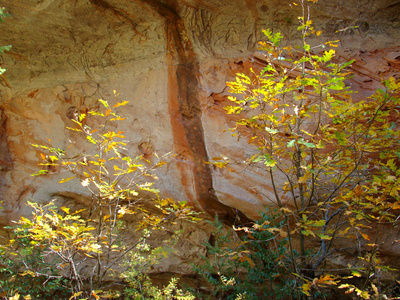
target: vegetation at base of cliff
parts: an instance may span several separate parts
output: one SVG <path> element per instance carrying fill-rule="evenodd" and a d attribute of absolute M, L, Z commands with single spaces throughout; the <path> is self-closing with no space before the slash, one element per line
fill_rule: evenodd
<path fill-rule="evenodd" d="M 203 263 L 198 266 L 193 266 L 194 270 L 205 279 L 213 287 L 212 294 L 214 299 L 285 299 L 290 298 L 294 287 L 294 280 L 287 280 L 290 275 L 284 264 L 276 263 L 285 255 L 287 244 L 287 239 L 275 239 L 284 224 L 279 211 L 267 209 L 259 220 L 249 229 L 244 227 L 233 230 L 227 230 L 217 218 L 213 224 L 215 229 L 212 235 L 212 241 L 206 244 L 208 255 L 202 257 Z M 248 232 L 240 239 L 235 230 Z M 209 295 L 199 294 L 199 299 L 208 299 Z M 256 232 L 251 230 L 257 228 Z"/>
<path fill-rule="evenodd" d="M 279 291 L 281 282 L 286 284 L 292 299 L 327 298 L 331 291 L 357 299 L 384 299 L 390 297 L 392 292 L 382 283 L 391 275 L 395 283 L 396 274 L 390 264 L 381 259 L 380 250 L 393 234 L 399 224 L 400 194 L 400 134 L 398 121 L 400 116 L 400 81 L 390 77 L 382 81 L 382 87 L 366 100 L 352 101 L 352 91 L 348 83 L 352 76 L 349 70 L 353 61 L 343 61 L 335 57 L 338 42 L 329 42 L 316 46 L 308 44 L 309 37 L 318 36 L 322 33 L 315 29 L 309 13 L 306 1 L 300 0 L 294 5 L 299 5 L 304 13 L 299 18 L 300 45 L 280 47 L 283 36 L 278 32 L 263 30 L 266 40 L 260 43 L 260 50 L 265 54 L 265 67 L 260 73 L 250 69 L 248 74 L 238 73 L 235 81 L 229 82 L 230 92 L 237 95 L 228 97 L 233 105 L 226 107 L 227 113 L 241 116 L 232 130 L 233 135 L 246 140 L 256 153 L 246 161 L 249 166 L 263 170 L 266 175 L 266 184 L 272 188 L 272 193 L 263 196 L 278 210 L 279 227 L 268 222 L 238 229 L 245 233 L 245 238 L 240 241 L 246 245 L 223 269 L 216 266 L 219 278 L 210 278 L 208 263 L 200 272 L 218 287 L 217 291 L 226 291 L 226 281 L 232 279 L 250 299 L 257 299 L 261 294 L 254 296 L 243 280 L 253 272 L 263 272 L 265 264 L 259 264 L 259 252 L 272 258 L 271 265 L 283 270 L 282 282 L 278 280 L 274 287 Z M 224 258 L 230 251 L 238 251 L 235 245 L 224 249 L 218 254 Z M 239 266 L 244 270 L 243 274 L 231 272 L 232 268 Z M 273 232 L 273 237 L 260 238 L 260 233 Z M 253 249 L 252 244 L 262 245 L 266 241 L 269 246 Z M 234 167 L 225 160 L 223 166 Z M 285 252 L 278 245 L 286 244 Z M 283 295 L 274 299 L 284 299 Z M 244 260 L 247 265 L 240 265 Z"/>

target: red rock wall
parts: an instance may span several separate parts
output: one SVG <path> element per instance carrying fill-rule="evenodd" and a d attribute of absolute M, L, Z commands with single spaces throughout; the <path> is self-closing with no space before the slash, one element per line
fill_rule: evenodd
<path fill-rule="evenodd" d="M 52 196 L 75 192 L 73 201 L 84 201 L 85 191 L 76 188 L 76 181 L 60 185 L 56 183 L 65 175 L 56 172 L 41 178 L 30 177 L 38 168 L 39 153 L 29 145 L 47 143 L 48 137 L 54 146 L 64 147 L 70 134 L 64 127 L 71 125 L 68 116 L 72 111 L 95 107 L 97 98 L 113 98 L 112 90 L 118 90 L 122 99 L 131 101 L 124 113 L 130 118 L 125 130 L 131 140 L 129 152 L 140 154 L 140 144 L 147 143 L 159 154 L 170 152 L 177 154 L 160 173 L 160 187 L 165 195 L 173 196 L 177 200 L 188 200 L 200 209 L 212 214 L 218 213 L 231 222 L 235 221 L 237 210 L 254 219 L 268 202 L 267 197 L 272 191 L 266 183 L 267 173 L 243 167 L 234 173 L 214 168 L 203 163 L 215 156 L 225 155 L 242 161 L 252 153 L 244 142 L 239 142 L 225 131 L 233 123 L 222 111 L 227 93 L 225 82 L 232 79 L 235 73 L 262 64 L 254 55 L 263 27 L 282 31 L 289 40 L 296 42 L 297 17 L 300 13 L 299 7 L 290 6 L 292 1 L 264 0 L 257 1 L 243 0 L 136 0 L 132 1 L 102 0 L 66 1 L 45 0 L 41 2 L 1 0 L 0 5 L 6 7 L 11 15 L 0 27 L 3 33 L 0 38 L 0 45 L 13 44 L 12 50 L 2 56 L 2 65 L 8 69 L 1 79 L 0 174 L 0 191 L 5 204 L 2 223 L 6 223 L 24 213 L 24 202 L 31 197 L 40 201 L 48 201 Z M 351 84 L 359 92 L 358 97 L 365 97 L 378 87 L 381 78 L 387 76 L 399 76 L 400 54 L 400 2 L 393 0 L 321 1 L 310 9 L 316 25 L 325 32 L 314 44 L 330 39 L 340 39 L 339 59 L 356 59 L 353 69 L 356 75 Z"/>

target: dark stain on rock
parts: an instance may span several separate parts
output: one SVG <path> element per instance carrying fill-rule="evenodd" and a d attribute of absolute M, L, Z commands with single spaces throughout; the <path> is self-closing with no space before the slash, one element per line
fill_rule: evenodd
<path fill-rule="evenodd" d="M 4 111 L 4 107 L 0 107 L 0 196 L 0 200 L 6 198 L 6 191 L 8 187 L 5 183 L 5 178 L 6 172 L 13 170 L 13 162 L 11 158 L 8 144 L 7 133 L 7 116 Z M 7 213 L 6 211 L 3 212 Z"/>
<path fill-rule="evenodd" d="M 211 167 L 203 162 L 209 161 L 206 147 L 201 117 L 202 113 L 200 103 L 200 91 L 198 79 L 199 65 L 191 43 L 188 37 L 183 23 L 177 12 L 177 2 L 172 0 L 165 3 L 154 0 L 143 1 L 152 7 L 166 21 L 168 73 L 168 93 L 169 109 L 174 140 L 175 151 L 181 156 L 181 162 L 177 161 L 181 172 L 181 180 L 189 201 L 198 206 L 211 216 L 217 215 L 228 224 L 242 223 L 248 220 L 243 214 L 219 202 L 213 187 Z M 191 190 L 191 185 L 194 185 L 194 194 Z"/>
<path fill-rule="evenodd" d="M 116 8 L 116 7 L 104 0 L 89 0 L 91 4 L 95 6 L 101 11 L 106 12 L 108 11 L 112 13 L 115 17 L 121 21 L 126 22 L 130 25 L 135 32 L 137 34 L 142 35 L 136 30 L 137 25 L 132 21 L 132 17 L 125 11 L 121 9 Z"/>
<path fill-rule="evenodd" d="M 4 111 L 4 108 L 0 108 L 0 171 L 9 171 L 13 169 L 13 163 L 10 154 L 8 146 L 7 132 L 6 129 L 7 121 L 7 117 Z"/>

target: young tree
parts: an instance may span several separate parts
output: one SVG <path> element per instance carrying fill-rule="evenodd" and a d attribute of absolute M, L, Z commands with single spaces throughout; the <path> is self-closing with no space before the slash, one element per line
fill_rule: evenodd
<path fill-rule="evenodd" d="M 149 229 L 166 229 L 166 224 L 173 224 L 177 219 L 193 221 L 199 220 L 196 213 L 183 202 L 176 202 L 171 199 L 160 198 L 154 186 L 156 178 L 155 169 L 166 163 L 161 160 L 153 166 L 142 156 L 131 157 L 126 149 L 127 143 L 123 132 L 118 129 L 118 123 L 126 119 L 116 112 L 129 102 L 124 101 L 111 105 L 106 100 L 99 100 L 100 106 L 96 109 L 85 112 L 76 113 L 71 120 L 71 127 L 66 127 L 74 134 L 78 134 L 81 138 L 71 138 L 72 142 L 68 149 L 64 150 L 44 145 L 32 145 L 41 150 L 42 170 L 32 175 L 45 176 L 51 172 L 68 171 L 72 176 L 62 179 L 60 183 L 74 180 L 88 191 L 91 197 L 91 203 L 87 203 L 88 208 L 74 212 L 68 207 L 57 207 L 54 202 L 44 206 L 30 201 L 29 205 L 34 209 L 32 218 L 21 218 L 15 231 L 16 239 L 8 248 L 3 248 L 3 255 L 21 254 L 17 247 L 21 247 L 29 254 L 41 248 L 40 257 L 52 266 L 53 272 L 43 272 L 27 262 L 26 256 L 22 255 L 22 263 L 26 268 L 30 276 L 43 278 L 46 283 L 54 279 L 66 279 L 70 287 L 71 299 L 94 298 L 98 299 L 99 290 L 104 290 L 109 280 L 121 270 L 133 253 L 148 265 L 154 265 L 157 261 L 148 252 L 153 250 L 149 246 L 145 249 L 139 245 L 144 244 L 150 235 Z M 190 296 L 177 289 L 175 279 L 164 291 L 155 287 L 149 290 L 161 294 L 168 291 L 172 296 L 175 290 L 179 295 Z M 128 274 L 137 274 L 141 278 L 146 278 L 146 284 L 150 288 L 151 282 L 145 274 L 133 270 Z M 127 216 L 135 215 L 135 230 L 128 226 Z M 171 239 L 175 238 L 176 232 L 167 230 L 171 235 Z M 158 248 L 165 256 L 169 253 L 164 249 Z M 110 293 L 103 292 L 102 296 L 111 297 Z M 135 279 L 130 275 L 128 284 Z M 86 145 L 82 148 L 82 136 Z M 78 144 L 79 149 L 73 149 Z M 128 266 L 134 268 L 134 263 Z M 140 291 L 135 294 L 140 297 Z"/>
<path fill-rule="evenodd" d="M 329 259 L 337 255 L 352 253 L 356 259 L 350 261 L 347 269 L 353 272 L 353 276 L 362 276 L 364 283 L 356 287 L 346 282 L 339 286 L 367 300 L 370 296 L 368 289 L 374 293 L 381 293 L 380 276 L 385 267 L 379 264 L 378 251 L 398 221 L 396 210 L 400 209 L 399 194 L 399 150 L 400 143 L 398 126 L 400 102 L 400 82 L 392 78 L 382 81 L 383 87 L 366 100 L 352 101 L 352 91 L 346 83 L 351 77 L 350 67 L 353 61 L 343 62 L 335 58 L 335 50 L 326 48 L 338 46 L 336 42 L 328 42 L 319 46 L 311 46 L 307 39 L 313 35 L 319 36 L 321 32 L 315 29 L 307 11 L 306 1 L 298 0 L 303 10 L 298 29 L 301 35 L 301 45 L 280 47 L 282 35 L 268 30 L 263 31 L 267 40 L 259 44 L 265 56 L 266 67 L 259 74 L 251 70 L 250 74 L 237 74 L 236 80 L 228 83 L 231 93 L 240 95 L 228 97 L 234 104 L 225 108 L 227 113 L 243 116 L 232 130 L 237 134 L 248 139 L 248 143 L 257 148 L 257 153 L 248 160 L 249 164 L 264 168 L 269 174 L 268 183 L 273 189 L 273 198 L 268 199 L 284 213 L 284 234 L 288 239 L 289 268 L 302 286 L 303 294 L 310 295 L 312 289 L 337 285 L 341 279 L 329 269 Z M 276 180 L 283 177 L 284 181 Z"/>

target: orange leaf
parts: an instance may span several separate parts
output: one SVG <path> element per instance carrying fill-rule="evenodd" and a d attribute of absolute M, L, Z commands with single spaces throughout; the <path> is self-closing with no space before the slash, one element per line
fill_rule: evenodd
<path fill-rule="evenodd" d="M 92 293 L 92 297 L 93 295 L 96 299 L 100 299 L 99 295 L 98 297 L 97 295 L 93 290 Z"/>
<path fill-rule="evenodd" d="M 121 106 L 125 105 L 129 103 L 129 101 L 123 101 L 123 102 L 115 104 L 113 107 L 115 108 Z"/>
<path fill-rule="evenodd" d="M 359 232 L 364 239 L 366 240 L 370 240 L 369 236 L 368 235 L 364 233 L 359 231 Z"/>
<path fill-rule="evenodd" d="M 356 196 L 358 197 L 362 196 L 364 192 L 362 188 L 358 185 L 353 189 L 355 190 L 353 190 Z"/>

